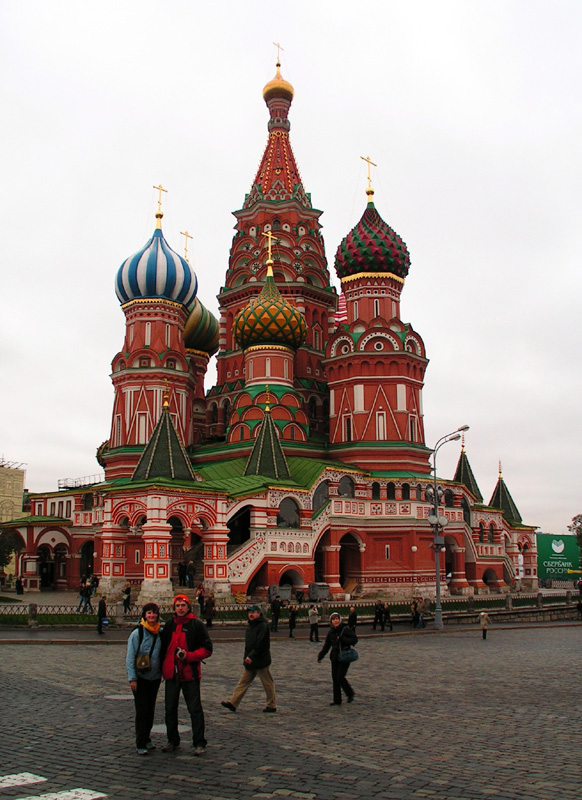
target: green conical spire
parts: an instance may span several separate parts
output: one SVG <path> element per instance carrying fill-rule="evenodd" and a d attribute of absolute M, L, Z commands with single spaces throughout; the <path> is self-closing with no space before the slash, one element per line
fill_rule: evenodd
<path fill-rule="evenodd" d="M 277 479 L 290 478 L 289 468 L 279 440 L 278 434 L 270 410 L 269 402 L 267 402 L 262 425 L 244 471 L 244 475 L 259 475 Z"/>
<path fill-rule="evenodd" d="M 144 450 L 132 476 L 131 481 L 143 481 L 155 478 L 163 478 L 184 481 L 191 481 L 195 479 L 188 457 L 175 429 L 169 411 L 169 405 L 166 397 L 164 401 L 161 415 L 149 441 Z"/>
<path fill-rule="evenodd" d="M 501 467 L 501 463 L 499 463 L 499 474 L 498 481 L 493 494 L 489 503 L 490 507 L 501 509 L 504 517 L 507 522 L 511 524 L 522 524 L 522 518 L 512 497 L 503 479 Z"/>
<path fill-rule="evenodd" d="M 473 494 L 478 503 L 483 503 L 483 498 L 473 473 L 467 456 L 465 451 L 464 438 L 454 477 L 454 481 L 463 485 Z"/>

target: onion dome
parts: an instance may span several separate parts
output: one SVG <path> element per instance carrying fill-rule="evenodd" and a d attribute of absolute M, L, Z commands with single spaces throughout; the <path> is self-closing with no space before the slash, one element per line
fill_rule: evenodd
<path fill-rule="evenodd" d="M 116 294 L 122 304 L 138 298 L 164 298 L 188 306 L 194 301 L 197 291 L 197 278 L 189 263 L 181 256 L 171 249 L 164 237 L 161 228 L 161 219 L 163 215 L 158 211 L 156 215 L 158 222 L 153 235 L 143 248 L 123 262 L 117 273 L 116 282 Z"/>
<path fill-rule="evenodd" d="M 307 327 L 304 315 L 282 297 L 275 283 L 272 270 L 272 259 L 266 261 L 268 268 L 266 282 L 258 298 L 252 299 L 248 305 L 237 314 L 233 326 L 233 334 L 240 347 L 244 349 L 254 345 L 280 345 L 297 349 L 305 342 Z"/>
<path fill-rule="evenodd" d="M 189 307 L 190 314 L 186 322 L 183 333 L 184 341 L 186 348 L 205 352 L 212 356 L 218 349 L 219 343 L 219 323 L 215 316 L 203 306 L 196 297 L 193 302 Z"/>
<path fill-rule="evenodd" d="M 289 82 L 283 79 L 280 70 L 280 62 L 277 62 L 276 67 L 276 74 L 274 78 L 266 84 L 263 90 L 263 97 L 266 102 L 274 98 L 283 98 L 291 102 L 294 96 L 294 88 Z"/>
<path fill-rule="evenodd" d="M 400 237 L 380 216 L 371 198 L 361 219 L 342 241 L 337 250 L 335 260 L 335 268 L 339 279 L 362 273 L 390 273 L 404 279 L 408 273 L 410 266 L 410 256 L 405 243 Z"/>

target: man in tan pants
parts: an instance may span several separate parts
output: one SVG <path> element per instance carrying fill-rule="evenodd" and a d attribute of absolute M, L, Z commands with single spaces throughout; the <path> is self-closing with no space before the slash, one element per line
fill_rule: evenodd
<path fill-rule="evenodd" d="M 229 700 L 220 702 L 222 706 L 232 712 L 236 711 L 245 693 L 256 676 L 260 679 L 266 694 L 266 706 L 263 711 L 269 713 L 276 713 L 275 685 L 269 668 L 271 663 L 269 627 L 258 605 L 252 605 L 247 608 L 249 623 L 245 634 L 244 667 L 243 673 Z"/>

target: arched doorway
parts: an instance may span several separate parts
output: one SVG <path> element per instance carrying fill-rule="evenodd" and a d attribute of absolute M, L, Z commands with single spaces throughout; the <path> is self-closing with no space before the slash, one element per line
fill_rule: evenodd
<path fill-rule="evenodd" d="M 303 577 L 297 570 L 293 569 L 287 569 L 281 576 L 279 580 L 279 586 L 282 587 L 286 586 L 295 587 L 301 587 L 304 585 L 304 581 Z"/>
<path fill-rule="evenodd" d="M 493 568 L 488 568 L 484 573 L 482 579 L 484 583 L 488 588 L 493 589 L 497 589 L 499 584 L 499 579 L 496 572 Z"/>
<path fill-rule="evenodd" d="M 251 506 L 249 505 L 241 509 L 226 523 L 229 530 L 229 534 L 228 551 L 230 552 L 235 548 L 247 541 L 250 537 Z"/>
<path fill-rule="evenodd" d="M 359 547 L 359 542 L 352 533 L 346 533 L 340 540 L 339 566 L 340 578 L 340 585 L 347 591 L 353 591 L 354 586 L 358 583 L 361 573 L 361 555 Z"/>
<path fill-rule="evenodd" d="M 38 565 L 38 569 L 40 580 L 40 589 L 48 589 L 55 588 L 54 584 L 55 572 L 55 566 L 52 552 L 49 546 L 44 544 L 37 549 Z"/>
<path fill-rule="evenodd" d="M 80 579 L 82 580 L 90 578 L 93 573 L 93 563 L 94 543 L 92 539 L 83 544 L 80 551 Z"/>

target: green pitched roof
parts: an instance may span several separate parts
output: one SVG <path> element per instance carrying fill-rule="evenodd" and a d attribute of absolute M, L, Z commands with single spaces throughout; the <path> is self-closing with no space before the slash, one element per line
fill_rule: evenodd
<path fill-rule="evenodd" d="M 470 464 L 463 447 L 460 454 L 453 480 L 454 482 L 463 484 L 473 495 L 479 503 L 483 503 L 483 497 L 480 491 L 477 483 L 472 471 Z"/>
<path fill-rule="evenodd" d="M 259 475 L 278 479 L 290 478 L 290 471 L 280 443 L 278 433 L 270 411 L 268 405 L 264 413 L 263 423 L 260 430 L 250 455 L 244 472 L 245 476 L 254 475 Z"/>
<path fill-rule="evenodd" d="M 501 509 L 504 517 L 507 522 L 511 524 L 522 524 L 522 518 L 505 483 L 501 474 L 500 474 L 493 494 L 489 503 L 490 507 Z"/>
<path fill-rule="evenodd" d="M 155 478 L 164 478 L 181 481 L 191 481 L 195 479 L 188 457 L 175 429 L 169 411 L 169 407 L 164 405 L 158 422 L 146 447 L 143 452 L 132 476 L 131 481 L 145 481 Z"/>

